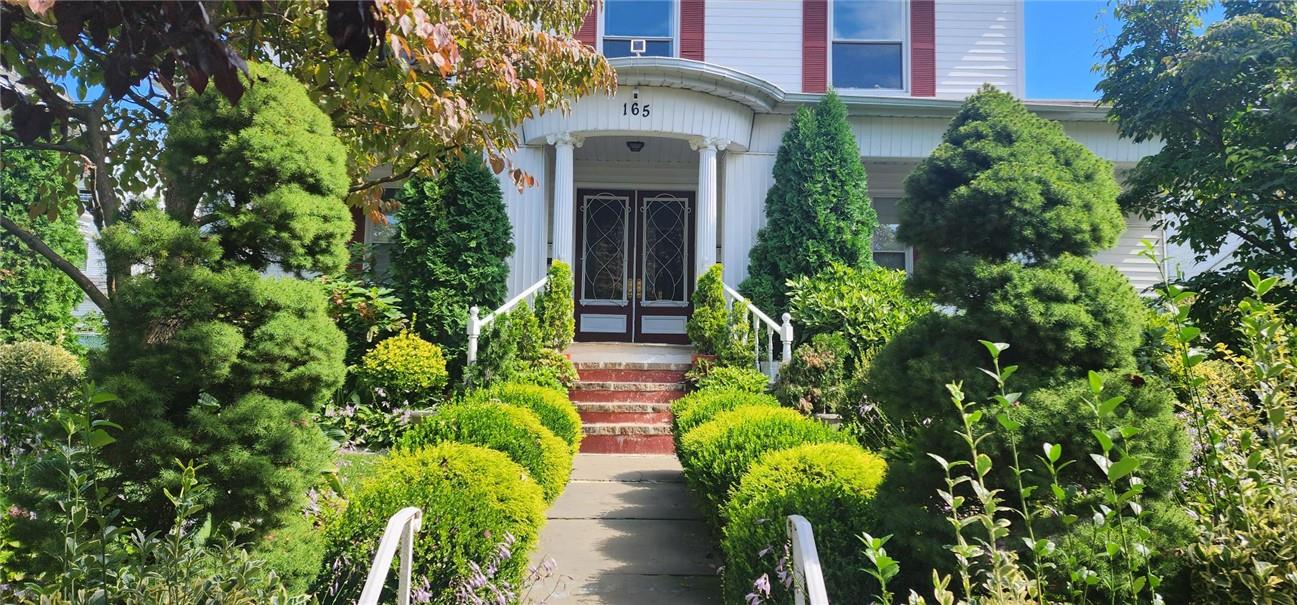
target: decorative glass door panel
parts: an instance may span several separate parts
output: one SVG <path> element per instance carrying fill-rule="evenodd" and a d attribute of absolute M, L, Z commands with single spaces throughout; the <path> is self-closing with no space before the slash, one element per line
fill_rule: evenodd
<path fill-rule="evenodd" d="M 694 278 L 692 274 L 693 237 L 692 192 L 604 190 L 581 190 L 577 192 L 576 275 L 576 316 L 577 339 L 585 341 L 688 342 L 684 330 Z"/>
<path fill-rule="evenodd" d="M 583 199 L 583 250 L 582 259 L 583 277 L 581 298 L 584 303 L 598 302 L 618 304 L 626 304 L 627 256 L 629 245 L 629 197 L 603 193 Z"/>
<path fill-rule="evenodd" d="M 689 238 L 690 216 L 688 198 L 665 193 L 650 197 L 642 198 L 640 208 L 642 214 L 643 238 L 641 275 L 642 285 L 639 301 L 644 306 L 679 306 L 687 304 L 689 251 Z"/>

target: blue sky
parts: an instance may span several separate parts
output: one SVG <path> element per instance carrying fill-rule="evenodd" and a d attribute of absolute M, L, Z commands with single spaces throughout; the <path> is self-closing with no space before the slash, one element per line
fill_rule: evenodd
<path fill-rule="evenodd" d="M 1099 75 L 1090 69 L 1098 62 L 1096 51 L 1106 47 L 1120 30 L 1119 23 L 1111 16 L 1111 9 L 1106 0 L 1026 0 L 1025 8 L 1027 99 L 1097 99 L 1098 93 L 1093 89 L 1099 80 Z M 1205 21 L 1211 22 L 1220 19 L 1220 8 L 1215 6 L 1207 15 Z"/>

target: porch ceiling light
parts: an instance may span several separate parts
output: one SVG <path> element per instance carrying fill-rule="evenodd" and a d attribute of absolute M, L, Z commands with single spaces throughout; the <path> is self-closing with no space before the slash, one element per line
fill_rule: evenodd
<path fill-rule="evenodd" d="M 643 141 L 627 141 L 626 144 L 628 148 L 631 152 L 640 152 L 644 148 L 645 144 Z"/>

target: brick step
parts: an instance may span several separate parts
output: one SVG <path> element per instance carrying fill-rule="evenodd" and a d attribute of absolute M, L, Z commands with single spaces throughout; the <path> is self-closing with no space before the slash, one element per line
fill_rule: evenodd
<path fill-rule="evenodd" d="M 579 368 L 578 373 L 581 380 L 589 382 L 615 382 L 642 383 L 646 382 L 659 383 L 681 383 L 684 379 L 685 371 L 669 369 L 636 369 L 614 368 Z"/>
<path fill-rule="evenodd" d="M 580 402 L 575 404 L 583 423 L 588 424 L 637 424 L 670 426 L 671 417 L 669 404 L 657 403 L 619 403 L 597 402 Z"/>
<path fill-rule="evenodd" d="M 580 447 L 580 452 L 598 454 L 675 454 L 674 445 L 671 435 L 592 435 L 584 438 Z"/>
<path fill-rule="evenodd" d="M 670 425 L 613 423 L 592 423 L 583 425 L 583 431 L 586 436 L 603 435 L 670 435 Z"/>
<path fill-rule="evenodd" d="M 584 370 L 663 370 L 685 372 L 691 368 L 691 364 L 687 363 L 643 362 L 603 362 L 584 361 L 573 363 L 578 370 Z"/>
<path fill-rule="evenodd" d="M 570 398 L 574 403 L 601 403 L 606 402 L 629 403 L 670 403 L 681 397 L 686 393 L 682 390 L 632 390 L 610 389 L 591 390 L 578 388 L 569 392 Z"/>
<path fill-rule="evenodd" d="M 687 387 L 683 382 L 633 382 L 611 381 L 592 381 L 580 380 L 573 387 L 573 391 L 609 391 L 632 392 L 655 392 L 659 391 L 678 392 L 684 392 Z"/>

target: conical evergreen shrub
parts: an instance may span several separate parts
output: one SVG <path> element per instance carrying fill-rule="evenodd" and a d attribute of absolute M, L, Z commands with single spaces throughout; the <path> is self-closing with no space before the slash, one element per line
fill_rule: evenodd
<path fill-rule="evenodd" d="M 904 578 L 915 587 L 929 582 L 933 567 L 948 573 L 956 559 L 946 546 L 954 540 L 937 489 L 945 489 L 943 470 L 928 454 L 956 461 L 967 455 L 967 446 L 954 434 L 962 421 L 943 385 L 961 382 L 969 400 L 987 401 L 997 386 L 980 368 L 991 367 L 987 351 L 977 340 L 1009 343 L 999 363 L 1020 366 L 1008 387 L 1023 394 L 1008 416 L 1021 426 L 1009 431 L 986 413 L 982 430 L 996 434 L 980 446 L 996 461 L 996 486 L 1011 487 L 1009 438 L 1017 439 L 1022 451 L 1037 451 L 1042 441 L 1066 444 L 1067 456 L 1078 460 L 1061 473 L 1060 480 L 1079 489 L 1067 512 L 1088 520 L 1092 503 L 1086 490 L 1099 484 L 1084 446 L 1098 450 L 1089 437 L 1101 426 L 1082 400 L 1088 394 L 1087 371 L 1104 371 L 1109 378 L 1105 397 L 1122 394 L 1121 423 L 1140 429 L 1126 444 L 1143 458 L 1155 461 L 1140 468 L 1146 502 L 1155 502 L 1175 487 L 1187 461 L 1186 441 L 1169 390 L 1156 379 L 1136 375 L 1134 353 L 1143 330 L 1143 303 L 1129 282 L 1113 268 L 1098 265 L 1088 256 L 1113 245 L 1124 227 L 1111 165 L 1068 137 L 1059 125 L 1034 115 L 1010 95 L 988 87 L 968 99 L 950 125 L 937 149 L 906 179 L 899 237 L 916 248 L 918 261 L 910 288 L 931 295 L 951 312 L 930 314 L 908 327 L 881 349 L 870 368 L 866 392 L 893 424 L 911 427 L 908 445 L 890 453 L 893 470 L 880 491 L 882 526 L 876 534 L 894 534 L 889 549 L 902 563 Z M 1063 527 L 1054 522 L 1036 527 L 1037 537 L 1063 537 L 1083 525 Z M 1039 472 L 1026 478 L 1027 483 L 1043 481 Z M 1166 527 L 1155 530 L 1166 535 L 1182 535 Z M 1006 500 L 1017 503 L 1018 493 L 1006 493 Z"/>
<path fill-rule="evenodd" d="M 799 108 L 783 138 L 774 167 L 774 184 L 765 198 L 766 220 L 750 253 L 749 276 L 739 289 L 760 308 L 774 317 L 787 308 L 786 281 L 791 278 L 813 274 L 834 261 L 854 265 L 872 263 L 871 240 L 878 219 L 867 193 L 867 181 L 858 146 L 847 119 L 846 108 L 838 97 L 830 92 L 813 108 Z"/>

